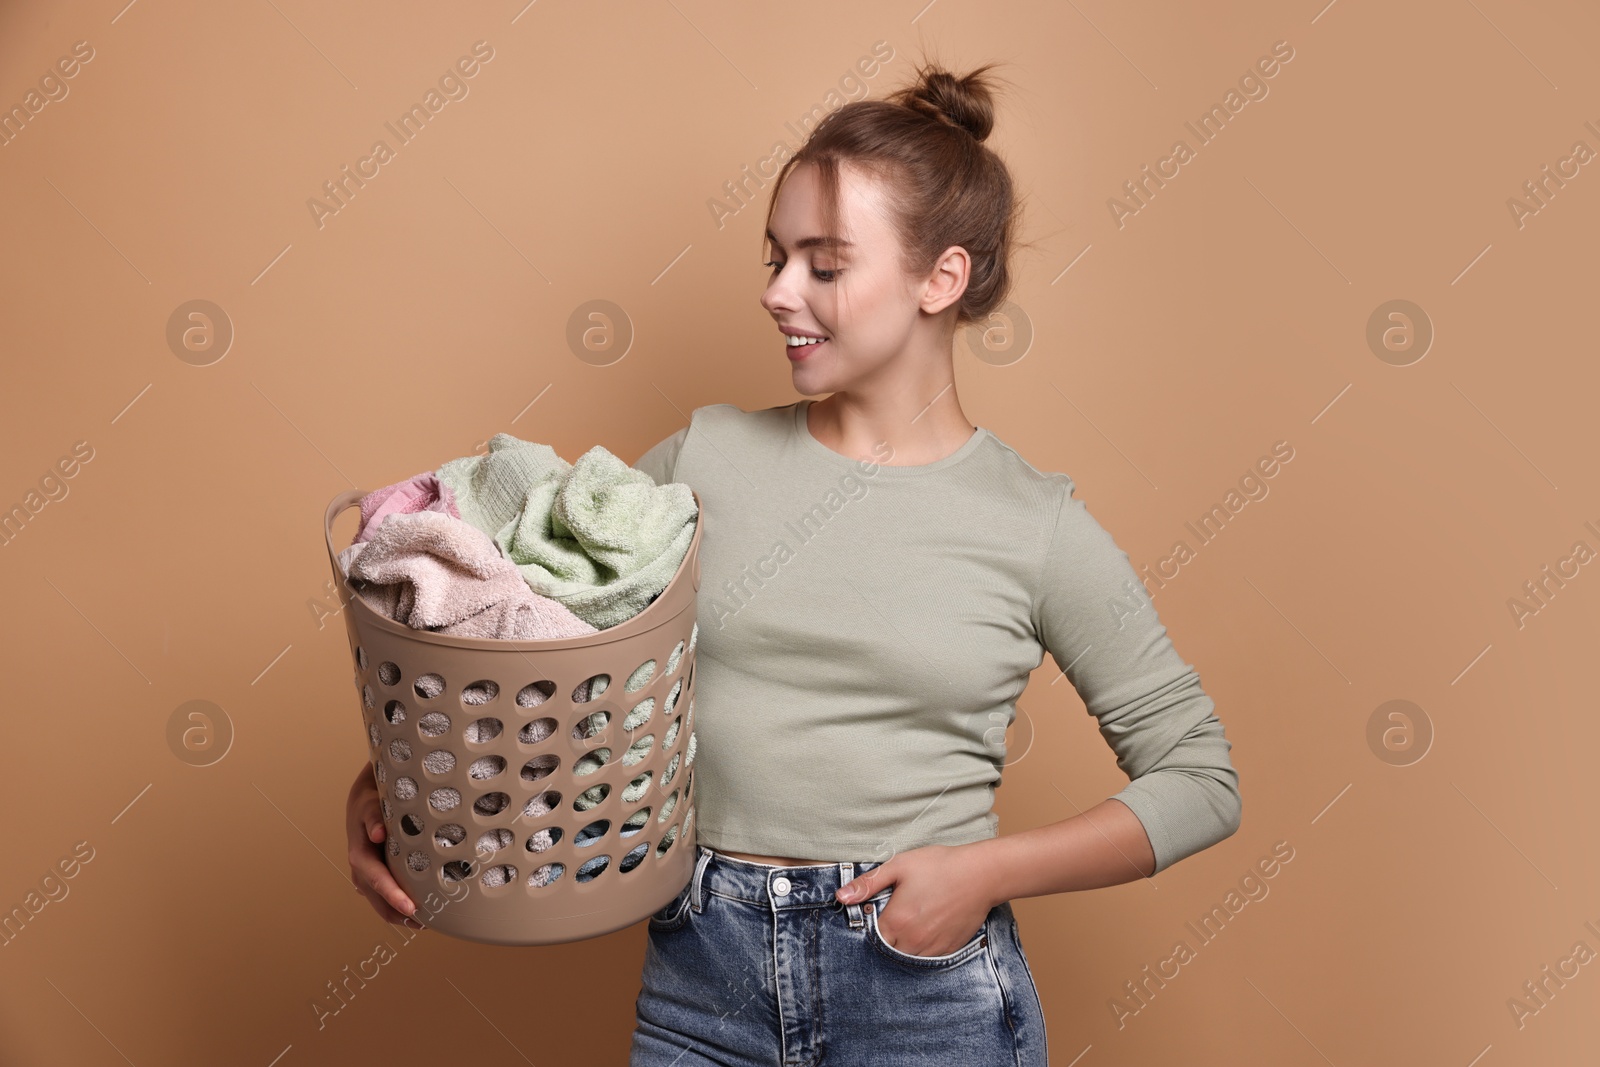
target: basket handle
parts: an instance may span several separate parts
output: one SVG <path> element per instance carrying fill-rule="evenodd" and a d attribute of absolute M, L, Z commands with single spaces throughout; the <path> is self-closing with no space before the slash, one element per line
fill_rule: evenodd
<path fill-rule="evenodd" d="M 333 574 L 341 586 L 345 585 L 347 579 L 339 565 L 332 538 L 332 524 L 339 515 L 349 507 L 357 505 L 361 499 L 367 495 L 365 491 L 357 489 L 350 489 L 336 496 L 327 507 L 325 515 L 325 541 Z"/>

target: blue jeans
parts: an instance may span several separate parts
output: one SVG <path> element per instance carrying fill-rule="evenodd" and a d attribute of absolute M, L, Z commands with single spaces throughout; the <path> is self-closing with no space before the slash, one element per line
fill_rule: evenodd
<path fill-rule="evenodd" d="M 893 886 L 866 901 L 842 905 L 833 896 L 841 885 L 881 864 L 865 862 L 779 867 L 737 860 L 700 845 L 693 876 L 672 901 L 648 919 L 648 941 L 628 1067 L 917 1067 L 958 1064 L 962 1067 L 1048 1067 L 1044 1013 L 1008 901 L 993 907 L 967 944 L 946 955 L 923 958 L 891 947 L 877 932 L 876 915 L 893 896 Z"/>

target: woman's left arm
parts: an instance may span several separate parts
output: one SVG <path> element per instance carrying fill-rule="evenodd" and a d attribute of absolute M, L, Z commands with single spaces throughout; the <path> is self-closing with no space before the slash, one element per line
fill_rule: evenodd
<path fill-rule="evenodd" d="M 1072 494 L 1073 482 L 1062 474 L 1062 498 L 1035 585 L 1033 624 L 1041 642 L 1076 689 L 1130 781 L 1120 792 L 1083 812 L 1048 826 L 956 846 L 931 845 L 898 854 L 838 891 L 841 900 L 864 900 L 892 884 L 902 888 L 878 921 L 880 933 L 894 933 L 894 945 L 915 954 L 940 955 L 961 946 L 989 908 L 1015 898 L 1113 885 L 1152 875 L 1236 832 L 1242 815 L 1237 773 L 1228 757 L 1231 747 L 1195 669 L 1178 655 L 1128 557 Z"/>
<path fill-rule="evenodd" d="M 1238 828 L 1240 809 L 1235 774 L 1221 773 L 1220 767 L 1232 768 L 1221 722 L 1213 715 L 1192 730 L 1137 780 L 1154 799 L 1145 805 L 1143 819 L 1118 795 L 1056 823 L 967 845 L 976 868 L 987 873 L 990 905 L 1017 898 L 1104 887 L 1151 876 L 1157 871 L 1157 857 L 1145 822 L 1157 823 L 1169 809 L 1185 824 L 1175 832 L 1158 833 L 1164 840 L 1182 842 L 1183 857 L 1230 836 Z M 1174 851 L 1160 870 L 1182 857 Z"/>
<path fill-rule="evenodd" d="M 972 845 L 992 875 L 994 901 L 1116 884 L 1154 874 L 1236 832 L 1243 810 L 1229 742 L 1196 670 L 1177 653 L 1127 555 L 1074 495 L 1072 480 L 1063 475 L 1064 492 L 1055 528 L 1041 565 L 1034 608 L 1034 624 L 1041 641 L 1078 692 L 1130 781 L 1117 795 L 1058 823 Z"/>

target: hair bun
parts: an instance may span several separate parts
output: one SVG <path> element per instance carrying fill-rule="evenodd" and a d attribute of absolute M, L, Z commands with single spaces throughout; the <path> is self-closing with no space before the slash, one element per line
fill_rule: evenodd
<path fill-rule="evenodd" d="M 993 129 L 993 95 L 982 73 L 987 66 L 960 78 L 945 69 L 930 67 L 919 71 L 917 82 L 903 94 L 902 104 L 945 124 L 966 130 L 981 144 Z"/>

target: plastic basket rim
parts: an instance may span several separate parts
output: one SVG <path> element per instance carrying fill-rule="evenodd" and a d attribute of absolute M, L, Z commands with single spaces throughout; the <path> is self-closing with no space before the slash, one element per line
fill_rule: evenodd
<path fill-rule="evenodd" d="M 551 651 L 568 648 L 595 647 L 649 632 L 672 622 L 679 613 L 669 614 L 661 596 L 630 619 L 594 634 L 565 638 L 519 640 L 464 637 L 416 629 L 380 614 L 360 596 L 340 567 L 333 544 L 332 525 L 336 518 L 367 495 L 369 491 L 350 489 L 335 495 L 325 511 L 324 531 L 330 566 L 338 586 L 342 610 L 350 610 L 360 617 L 361 625 L 370 626 L 392 635 L 443 648 L 506 652 Z M 694 534 L 679 567 L 663 592 L 685 577 L 685 570 L 697 593 L 700 581 L 699 552 L 704 523 L 704 509 L 699 494 L 691 487 L 697 510 Z M 695 612 L 696 601 L 690 597 L 687 610 Z"/>

